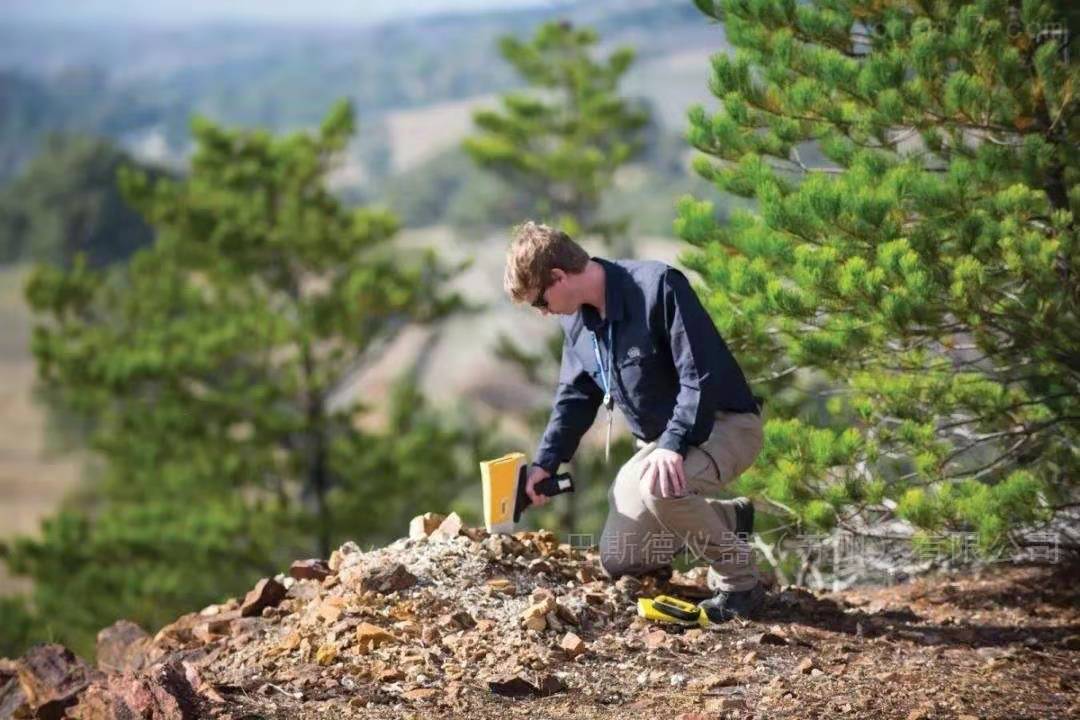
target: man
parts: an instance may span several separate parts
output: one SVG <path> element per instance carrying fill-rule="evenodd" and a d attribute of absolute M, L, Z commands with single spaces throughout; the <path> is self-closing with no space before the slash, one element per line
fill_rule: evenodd
<path fill-rule="evenodd" d="M 683 273 L 665 264 L 651 261 L 612 261 L 590 256 L 564 232 L 528 221 L 516 229 L 505 268 L 504 287 L 514 302 L 529 303 L 545 315 L 558 314 L 565 334 L 559 383 L 552 414 L 527 477 L 527 495 L 539 507 L 550 499 L 535 492 L 535 484 L 569 461 L 602 405 L 606 416 L 618 405 L 638 443 L 638 452 L 620 469 L 608 493 L 610 508 L 600 543 L 600 563 L 610 578 L 654 572 L 670 575 L 670 563 L 680 544 L 710 564 L 709 583 L 717 595 L 700 603 L 713 622 L 756 615 L 764 602 L 764 590 L 746 540 L 752 530 L 753 505 L 745 498 L 725 502 L 711 498 L 754 462 L 764 443 L 760 409 L 740 369 Z"/>

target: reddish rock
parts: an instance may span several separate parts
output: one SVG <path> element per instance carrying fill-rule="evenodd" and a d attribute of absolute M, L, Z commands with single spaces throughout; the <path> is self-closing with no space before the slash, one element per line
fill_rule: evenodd
<path fill-rule="evenodd" d="M 241 607 L 241 616 L 246 617 L 259 616 L 264 608 L 277 606 L 285 597 L 287 590 L 282 584 L 271 578 L 264 578 L 256 584 L 254 589 L 248 592 Z"/>
<path fill-rule="evenodd" d="M 476 622 L 472 616 L 465 610 L 460 610 L 453 613 L 445 614 L 439 617 L 438 622 L 441 627 L 450 630 L 470 629 L 476 626 Z"/>
<path fill-rule="evenodd" d="M 441 695 L 443 691 L 436 688 L 425 688 L 421 687 L 405 691 L 400 695 L 403 699 L 414 702 L 418 701 L 431 700 Z"/>
<path fill-rule="evenodd" d="M 515 583 L 506 577 L 499 576 L 490 578 L 485 581 L 485 586 L 490 594 L 500 593 L 512 596 L 516 595 L 517 589 Z"/>
<path fill-rule="evenodd" d="M 338 596 L 330 596 L 316 609 L 316 614 L 328 623 L 336 623 L 340 618 L 346 605 L 346 601 L 344 597 Z"/>
<path fill-rule="evenodd" d="M 473 541 L 481 542 L 491 536 L 484 527 L 471 527 L 467 526 L 462 528 L 462 533 Z"/>
<path fill-rule="evenodd" d="M 371 623 L 363 622 L 357 627 L 356 634 L 357 641 L 361 648 L 373 649 L 387 643 L 396 642 L 397 638 L 392 634 L 380 627 Z"/>
<path fill-rule="evenodd" d="M 221 637 L 230 635 L 232 631 L 232 622 L 240 617 L 238 609 L 227 613 L 223 613 L 195 626 L 192 630 L 192 635 L 202 643 L 207 644 L 216 640 Z"/>
<path fill-rule="evenodd" d="M 575 576 L 578 582 L 582 584 L 588 583 L 598 579 L 598 575 L 592 567 L 587 565 L 583 565 L 577 569 Z"/>
<path fill-rule="evenodd" d="M 559 678 L 552 674 L 544 674 L 539 680 L 539 685 L 535 685 L 519 675 L 506 675 L 495 677 L 488 681 L 489 689 L 495 694 L 509 698 L 543 697 L 565 690 L 566 686 Z"/>
<path fill-rule="evenodd" d="M 374 677 L 378 682 L 386 683 L 395 682 L 404 679 L 404 674 L 399 668 L 384 668 L 376 673 Z"/>
<path fill-rule="evenodd" d="M 360 585 L 362 591 L 371 591 L 383 594 L 387 594 L 409 588 L 417 582 L 417 578 L 406 569 L 402 564 L 398 563 L 388 568 L 383 568 L 367 573 L 361 578 Z"/>
<path fill-rule="evenodd" d="M 447 516 L 431 534 L 433 537 L 446 538 L 454 538 L 461 532 L 463 525 L 461 518 L 456 512 L 452 512 Z"/>
<path fill-rule="evenodd" d="M 200 613 L 189 613 L 178 618 L 171 623 L 161 628 L 153 638 L 152 644 L 161 647 L 168 647 L 187 646 L 196 641 L 192 631 L 198 624 L 205 621 L 205 617 Z"/>
<path fill-rule="evenodd" d="M 574 611 L 562 603 L 557 603 L 555 610 L 559 619 L 569 624 L 575 625 L 579 625 L 580 619 Z"/>
<path fill-rule="evenodd" d="M 585 642 L 575 633 L 569 632 L 564 635 L 559 645 L 571 660 L 586 651 Z"/>
<path fill-rule="evenodd" d="M 667 632 L 661 629 L 655 629 L 646 634 L 644 638 L 646 647 L 651 650 L 655 650 L 660 648 L 667 647 L 671 644 L 671 639 Z"/>
<path fill-rule="evenodd" d="M 330 575 L 331 571 L 327 561 L 320 559 L 308 559 L 293 562 L 289 570 L 289 575 L 293 578 L 299 580 L 314 580 L 321 581 Z"/>
<path fill-rule="evenodd" d="M 528 624 L 530 620 L 544 620 L 547 614 L 556 610 L 556 602 L 552 596 L 547 596 L 527 608 L 519 615 L 521 620 Z M 543 629 L 545 623 L 541 623 L 540 629 Z"/>
<path fill-rule="evenodd" d="M 40 720 L 58 720 L 64 716 L 66 709 L 77 702 L 78 696 L 98 674 L 68 649 L 58 644 L 41 644 L 33 646 L 16 664 L 18 678 L 28 706 L 36 713 L 34 717 Z"/>
<path fill-rule="evenodd" d="M 539 689 L 531 683 L 520 676 L 516 675 L 510 676 L 499 676 L 488 681 L 488 686 L 491 692 L 504 697 L 517 698 L 521 698 L 535 696 L 539 694 Z"/>
<path fill-rule="evenodd" d="M 186 661 L 181 663 L 184 670 L 185 677 L 194 691 L 198 694 L 200 698 L 209 700 L 215 703 L 224 703 L 225 700 L 210 683 L 206 682 L 200 673 L 196 664 Z"/>
<path fill-rule="evenodd" d="M 537 574 L 554 574 L 554 567 L 546 560 L 538 558 L 530 562 L 527 569 L 532 573 Z"/>
<path fill-rule="evenodd" d="M 415 517 L 410 521 L 409 532 L 409 537 L 413 539 L 430 536 L 442 523 L 447 517 L 437 513 L 429 512 Z"/>
<path fill-rule="evenodd" d="M 140 626 L 128 620 L 121 620 L 100 631 L 97 636 L 96 652 L 97 666 L 100 670 L 110 673 L 118 673 L 126 671 L 135 672 L 150 664 L 151 638 Z"/>
<path fill-rule="evenodd" d="M 753 643 L 764 645 L 774 645 L 783 646 L 788 644 L 787 640 L 779 635 L 769 632 L 764 632 L 753 635 L 751 639 Z"/>
<path fill-rule="evenodd" d="M 175 663 L 153 665 L 145 674 L 136 677 L 129 674 L 109 676 L 107 681 L 94 684 L 85 693 L 78 704 L 68 712 L 68 717 L 74 720 L 128 720 L 135 718 L 150 720 L 201 720 L 210 716 L 207 699 L 201 696 L 192 683 L 185 668 Z"/>
<path fill-rule="evenodd" d="M 540 680 L 538 688 L 538 695 L 544 697 L 560 692 L 566 689 L 565 684 L 556 676 L 552 674 L 545 674 Z"/>
<path fill-rule="evenodd" d="M 26 698 L 18 679 L 16 663 L 6 660 L 0 660 L 0 718 L 5 719 L 15 717 L 16 710 L 25 710 L 24 714 L 30 713 L 29 708 L 26 702 Z"/>

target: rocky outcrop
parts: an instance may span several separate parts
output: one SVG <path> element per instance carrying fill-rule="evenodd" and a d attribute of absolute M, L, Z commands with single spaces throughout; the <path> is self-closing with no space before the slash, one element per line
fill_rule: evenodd
<path fill-rule="evenodd" d="M 622 577 L 615 583 L 601 573 L 595 548 L 575 548 L 546 531 L 496 535 L 462 524 L 458 517 L 427 514 L 410 523 L 410 536 L 369 552 L 347 542 L 328 558 L 298 561 L 284 574 L 260 580 L 249 593 L 183 616 L 152 634 L 123 619 L 98 634 L 97 667 L 91 667 L 59 645 L 39 645 L 17 660 L 0 660 L 0 718 L 69 718 L 81 720 L 169 720 L 262 718 L 505 717 L 524 713 L 547 717 L 642 718 L 857 716 L 861 717 L 1068 716 L 1078 642 L 1077 590 L 1049 570 L 1014 569 L 997 590 L 983 587 L 994 579 L 919 584 L 827 595 L 792 587 L 774 589 L 761 620 L 702 627 L 654 624 L 636 614 L 636 598 L 664 592 L 692 600 L 710 595 L 705 567 L 663 576 Z M 1010 611 L 1005 602 L 1022 572 L 1045 573 L 1029 579 L 1034 612 Z M 988 682 L 1007 690 L 981 711 L 975 704 Z M 1026 692 L 1030 666 L 1039 666 L 1039 688 Z M 535 703 L 537 708 L 509 714 L 505 703 Z"/>

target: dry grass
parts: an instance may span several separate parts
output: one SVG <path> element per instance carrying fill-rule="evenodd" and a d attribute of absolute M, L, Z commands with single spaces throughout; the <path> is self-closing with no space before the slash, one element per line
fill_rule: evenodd
<path fill-rule="evenodd" d="M 5 268 L 0 271 L 0 366 L 0 541 L 16 535 L 36 533 L 42 518 L 54 509 L 78 480 L 80 465 L 78 459 L 70 456 L 50 457 L 45 448 L 45 413 L 33 400 L 34 366 L 29 346 L 32 321 L 21 291 L 28 272 L 23 268 Z M 26 590 L 26 584 L 8 577 L 0 565 L 0 595 Z"/>
<path fill-rule="evenodd" d="M 497 97 L 491 94 L 437 103 L 419 108 L 388 113 L 387 122 L 393 152 L 392 157 L 393 171 L 399 173 L 414 167 L 456 144 L 473 131 L 472 113 L 482 107 L 497 107 Z"/>

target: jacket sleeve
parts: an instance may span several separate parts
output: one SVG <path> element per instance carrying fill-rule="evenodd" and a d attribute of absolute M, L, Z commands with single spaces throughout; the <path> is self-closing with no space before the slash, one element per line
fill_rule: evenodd
<path fill-rule="evenodd" d="M 711 422 L 716 410 L 718 393 L 715 386 L 718 380 L 710 374 L 709 352 L 716 352 L 710 345 L 712 321 L 685 276 L 677 270 L 670 269 L 665 273 L 662 291 L 664 321 L 674 364 L 679 380 L 679 388 L 672 416 L 658 440 L 658 446 L 677 452 L 685 457 L 688 447 L 687 437 Z"/>
<path fill-rule="evenodd" d="M 564 336 L 559 382 L 550 419 L 534 457 L 534 463 L 554 474 L 561 463 L 569 461 L 578 447 L 581 438 L 592 424 L 602 400 L 602 393 L 594 380 L 583 366 L 574 352 L 568 336 Z"/>

